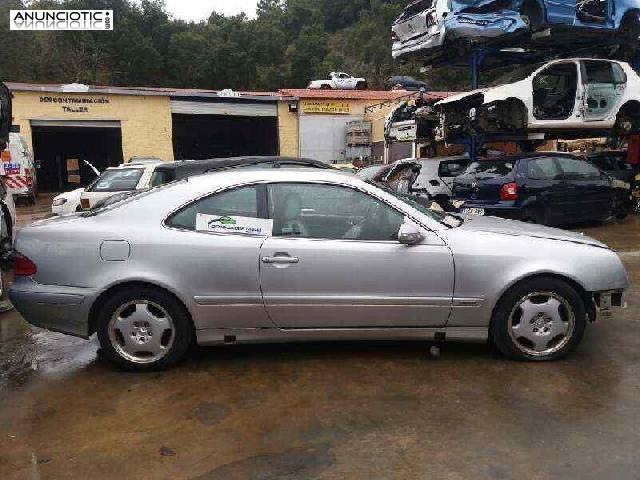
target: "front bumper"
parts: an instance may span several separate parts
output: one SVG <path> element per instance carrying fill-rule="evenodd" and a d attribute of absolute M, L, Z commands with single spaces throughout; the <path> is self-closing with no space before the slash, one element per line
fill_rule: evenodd
<path fill-rule="evenodd" d="M 46 329 L 66 334 L 85 338 L 89 338 L 89 311 L 95 295 L 93 290 L 84 288 L 40 285 L 30 278 L 18 277 L 9 290 L 9 297 L 11 301 L 26 321 L 35 326 Z"/>

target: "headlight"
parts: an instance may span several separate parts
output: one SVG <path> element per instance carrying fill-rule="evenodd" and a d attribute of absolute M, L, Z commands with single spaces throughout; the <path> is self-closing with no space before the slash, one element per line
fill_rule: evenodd
<path fill-rule="evenodd" d="M 68 202 L 66 198 L 58 198 L 53 201 L 53 206 L 58 207 L 63 205 Z"/>

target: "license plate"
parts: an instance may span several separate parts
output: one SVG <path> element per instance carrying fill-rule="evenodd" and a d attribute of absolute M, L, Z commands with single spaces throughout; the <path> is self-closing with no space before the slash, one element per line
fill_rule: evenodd
<path fill-rule="evenodd" d="M 485 214 L 485 209 L 479 208 L 463 208 L 462 211 L 463 214 L 475 215 L 480 216 L 484 216 Z"/>

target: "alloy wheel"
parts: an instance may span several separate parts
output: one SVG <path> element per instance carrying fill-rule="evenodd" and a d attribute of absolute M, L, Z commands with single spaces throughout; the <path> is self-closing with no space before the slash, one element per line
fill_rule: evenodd
<path fill-rule="evenodd" d="M 535 292 L 527 295 L 517 302 L 509 317 L 509 334 L 515 346 L 523 353 L 532 357 L 541 358 L 552 355 L 561 350 L 569 343 L 575 330 L 575 314 L 569 302 L 564 298 L 552 292 Z"/>
<path fill-rule="evenodd" d="M 164 308 L 155 303 L 143 300 L 134 300 L 120 306 L 114 313 L 109 321 L 108 330 L 109 341 L 119 355 L 130 362 L 138 364 L 147 364 L 156 362 L 165 356 L 171 349 L 175 340 L 176 332 L 172 318 Z"/>

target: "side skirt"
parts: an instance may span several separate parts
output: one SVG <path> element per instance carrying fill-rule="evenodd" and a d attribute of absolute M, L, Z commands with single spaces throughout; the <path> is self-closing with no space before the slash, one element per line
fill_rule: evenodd
<path fill-rule="evenodd" d="M 417 341 L 421 340 L 430 341 L 454 341 L 480 343 L 486 342 L 488 338 L 488 327 L 452 327 L 448 328 L 394 328 L 313 329 L 278 329 L 274 328 L 258 329 L 214 329 L 198 330 L 197 335 L 197 343 L 204 346 L 258 343 L 285 343 L 335 341 L 374 341 L 378 340 Z"/>

